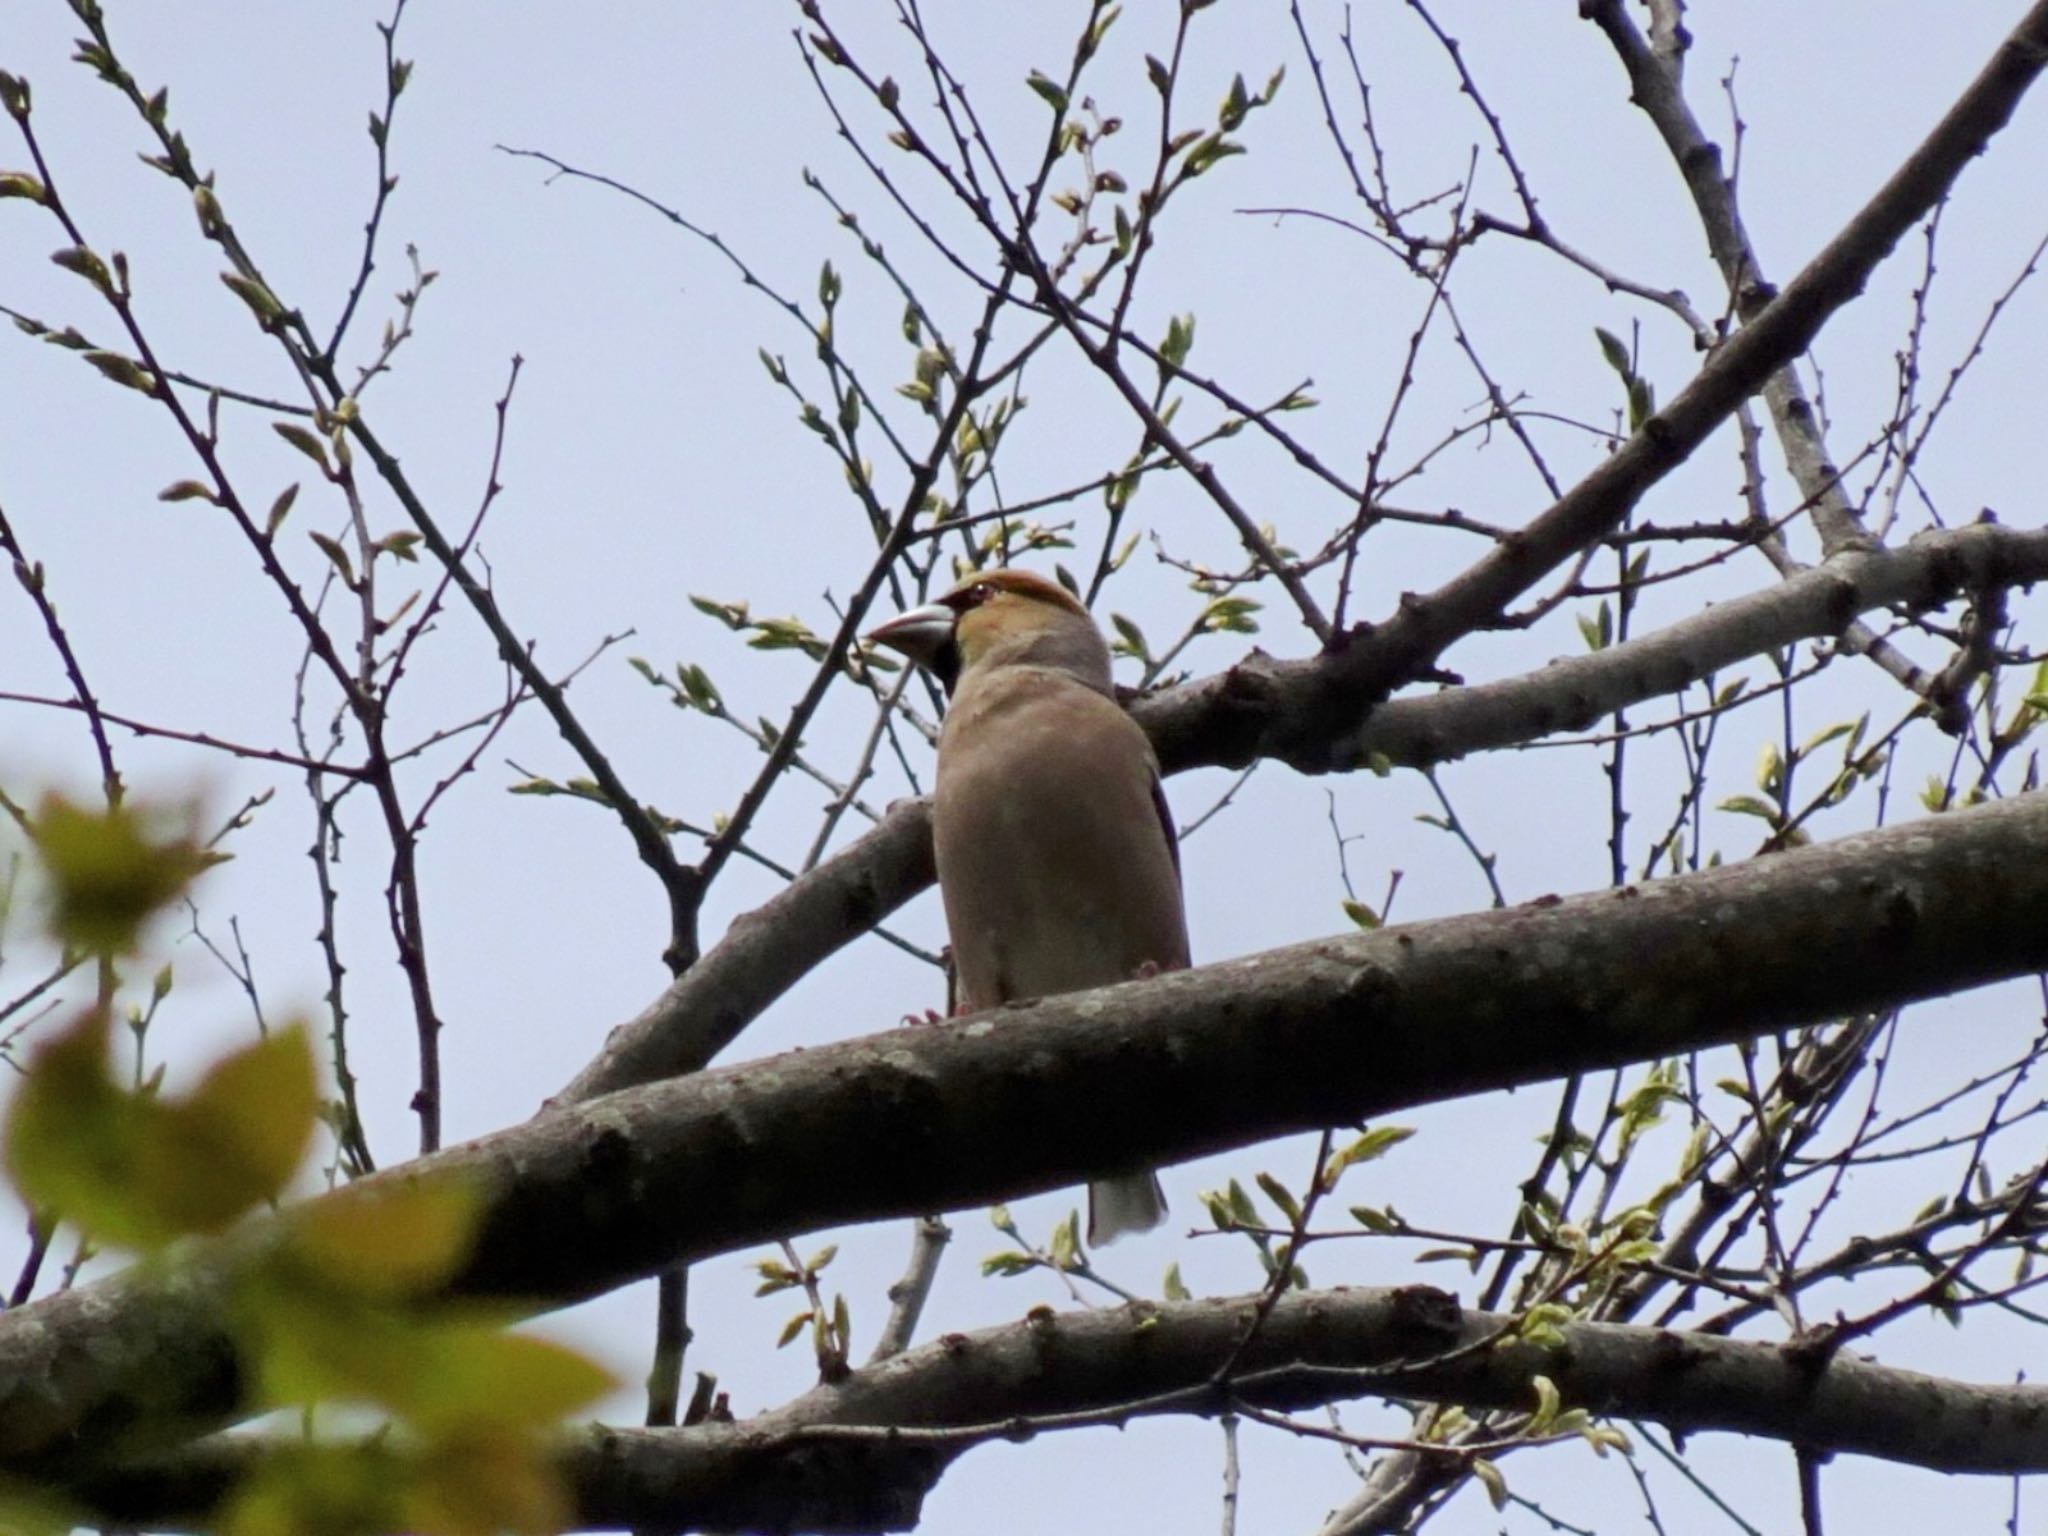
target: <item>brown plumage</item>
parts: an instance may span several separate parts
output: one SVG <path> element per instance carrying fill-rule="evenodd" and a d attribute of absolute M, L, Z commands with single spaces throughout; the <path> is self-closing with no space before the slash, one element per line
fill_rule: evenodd
<path fill-rule="evenodd" d="M 970 1009 L 1105 985 L 1190 963 L 1175 838 L 1154 755 L 1143 732 L 1115 700 L 1107 646 L 1085 608 L 1064 589 L 1029 572 L 1005 569 L 976 573 L 938 601 L 880 626 L 870 638 L 902 651 L 946 681 L 953 698 L 940 738 L 934 819 L 937 865 L 963 1007 Z M 1145 1170 L 1090 1183 L 1089 1241 L 1094 1245 L 1156 1226 L 1166 1213 L 1157 1177 Z"/>

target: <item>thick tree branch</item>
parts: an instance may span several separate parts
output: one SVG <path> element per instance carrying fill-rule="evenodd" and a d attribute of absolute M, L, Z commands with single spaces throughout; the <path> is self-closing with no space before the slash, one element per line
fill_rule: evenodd
<path fill-rule="evenodd" d="M 1567 1404 L 1604 1416 L 1651 1421 L 1681 1434 L 1728 1431 L 1954 1472 L 2013 1473 L 2048 1471 L 2048 1386 L 1971 1385 L 1787 1344 L 1730 1340 L 1621 1324 L 1569 1323 L 1556 1345 L 1516 1339 L 1512 1317 L 1462 1309 L 1454 1297 L 1427 1286 L 1286 1294 L 1266 1314 L 1257 1295 L 1048 1315 L 937 1341 L 741 1423 L 658 1430 L 591 1429 L 566 1441 L 560 1463 L 576 1495 L 578 1527 L 847 1532 L 898 1531 L 915 1525 L 923 1497 L 954 1458 L 980 1444 L 1041 1432 L 1171 1413 L 1214 1414 L 1241 1403 L 1288 1411 L 1370 1396 L 1453 1403 L 1477 1409 L 1534 1409 L 1536 1375 L 1549 1377 Z M 217 1439 L 157 1463 L 125 1469 L 83 1490 L 109 1520 L 146 1525 L 200 1514 L 263 1453 L 259 1442 Z"/>
<path fill-rule="evenodd" d="M 1485 749 L 1523 743 L 1557 731 L 1581 729 L 1628 706 L 1673 693 L 1733 664 L 1806 640 L 1838 637 L 1858 615 L 1891 606 L 1921 612 L 1986 588 L 1997 589 L 2048 578 L 2048 532 L 2007 528 L 1988 522 L 1961 529 L 1921 534 L 1900 550 L 1844 553 L 1757 592 L 1709 608 L 1665 628 L 1594 653 L 1564 658 L 1515 678 L 1395 699 L 1351 713 L 1327 706 L 1330 676 L 1344 665 L 1336 656 L 1284 662 L 1257 656 L 1236 667 L 1133 704 L 1168 769 L 1231 762 L 1224 749 L 1246 696 L 1255 697 L 1269 729 L 1355 765 L 1377 755 L 1398 766 L 1423 767 Z"/>
<path fill-rule="evenodd" d="M 489 1203 L 482 1234 L 457 1289 L 543 1307 L 579 1300 L 674 1264 L 831 1224 L 942 1211 L 1079 1182 L 1101 1169 L 1190 1158 L 1278 1134 L 1356 1121 L 1430 1101 L 1676 1053 L 2048 969 L 2048 793 L 1649 885 L 1294 946 L 1247 959 L 777 1057 L 609 1095 L 371 1178 L 327 1199 L 440 1170 L 476 1181 Z M 145 1403 L 153 1419 L 228 1415 L 238 1398 L 219 1290 L 232 1248 L 213 1246 L 179 1269 L 124 1273 L 0 1317 L 0 1462 L 18 1465 L 83 1446 L 106 1448 Z M 1131 1107 L 1114 1118 L 1094 1112 L 1107 1099 Z"/>
<path fill-rule="evenodd" d="M 1514 598 L 1621 522 L 1648 490 L 1685 459 L 1779 368 L 1803 353 L 1831 316 L 1860 293 L 1870 275 L 1917 219 L 1949 192 L 1961 171 L 1999 131 L 2048 61 L 2048 0 L 2039 0 L 1925 140 L 1824 249 L 1705 363 L 1695 378 L 1625 443 L 1530 523 L 1439 589 L 1424 595 L 1408 594 L 1389 620 L 1333 649 L 1331 669 L 1315 677 L 1316 695 L 1305 702 L 1265 692 L 1241 700 L 1239 738 L 1221 761 L 1239 767 L 1261 756 L 1277 757 L 1308 773 L 1357 766 L 1356 744 L 1320 732 L 1305 739 L 1288 733 L 1287 722 L 1333 709 L 1356 715 L 1405 682 L 1422 676 L 1456 640 L 1497 620 Z"/>
<path fill-rule="evenodd" d="M 1390 700 L 1359 715 L 1321 707 L 1332 657 L 1280 660 L 1257 654 L 1234 668 L 1135 700 L 1131 712 L 1148 730 L 1168 772 L 1221 763 L 1237 740 L 1238 714 L 1249 697 L 1272 709 L 1279 728 L 1294 740 L 1344 741 L 1360 763 L 1377 756 L 1397 766 L 1420 767 L 1590 724 L 1630 705 L 1671 694 L 1734 663 L 1806 640 L 1836 637 L 1856 615 L 1892 605 L 1923 611 L 1971 593 L 2048 579 L 2048 531 L 1986 524 L 1919 535 L 1902 549 L 1843 554 L 1760 592 L 1717 605 L 1653 633 L 1597 652 L 1561 659 L 1515 678 Z M 555 1097 L 571 1102 L 703 1068 L 805 973 L 918 895 L 934 881 L 927 801 L 898 802 L 868 833 L 735 922 L 723 939 L 639 1015 L 614 1029 L 598 1056 Z"/>
<path fill-rule="evenodd" d="M 1965 529 L 1959 548 L 1937 539 L 1859 566 L 1854 550 L 1769 592 L 1712 611 L 1657 636 L 1499 685 L 1383 704 L 1386 694 L 1425 671 L 1451 642 L 1483 623 L 1563 559 L 1608 529 L 1765 381 L 1804 351 L 1828 316 L 1859 293 L 1870 272 L 2000 128 L 2048 59 L 2048 0 L 2041 0 L 1906 164 L 1784 292 L 1761 306 L 1666 409 L 1522 532 L 1433 595 L 1409 598 L 1385 626 L 1353 631 L 1330 653 L 1301 661 L 1254 660 L 1136 704 L 1167 771 L 1276 757 L 1307 773 L 1360 767 L 1372 755 L 1418 765 L 1576 725 L 1702 676 L 1728 662 L 1803 638 L 1841 634 L 1859 613 L 1895 600 L 1930 605 L 1967 588 L 1952 560 L 1994 562 L 2014 581 L 2040 574 L 2039 536 Z M 636 1019 L 614 1030 L 603 1052 L 559 1097 L 575 1099 L 703 1066 L 803 972 L 921 891 L 931 878 L 924 811 L 901 806 L 870 834 L 812 872 L 735 929 L 736 944 L 702 975 L 686 974 Z"/>
<path fill-rule="evenodd" d="M 556 1098 L 572 1102 L 702 1068 L 794 983 L 845 944 L 866 933 L 935 880 L 928 801 L 912 800 L 896 804 L 876 827 L 757 908 L 736 919 L 719 942 L 634 1019 L 614 1029 L 600 1052 Z"/>

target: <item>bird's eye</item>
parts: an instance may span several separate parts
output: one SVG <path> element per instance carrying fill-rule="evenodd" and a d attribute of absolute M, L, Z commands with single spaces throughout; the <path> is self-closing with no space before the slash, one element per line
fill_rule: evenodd
<path fill-rule="evenodd" d="M 974 607 L 986 602 L 995 595 L 996 588 L 988 583 L 977 583 L 961 593 L 962 607 Z"/>

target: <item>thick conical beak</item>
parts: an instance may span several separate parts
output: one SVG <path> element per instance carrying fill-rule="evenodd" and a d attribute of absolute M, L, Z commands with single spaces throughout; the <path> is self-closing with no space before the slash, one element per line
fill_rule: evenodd
<path fill-rule="evenodd" d="M 869 632 L 865 638 L 874 643 L 894 649 L 919 665 L 936 669 L 952 642 L 956 613 L 946 605 L 934 603 L 908 611 L 888 620 Z"/>

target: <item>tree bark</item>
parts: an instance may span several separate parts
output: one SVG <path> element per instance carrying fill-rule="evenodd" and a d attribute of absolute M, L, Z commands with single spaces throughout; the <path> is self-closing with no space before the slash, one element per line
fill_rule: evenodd
<path fill-rule="evenodd" d="M 475 1181 L 488 1200 L 483 1234 L 455 1288 L 545 1309 L 599 1293 L 674 1264 L 832 1224 L 943 1211 L 1079 1182 L 1100 1169 L 1183 1159 L 1302 1129 L 1350 1123 L 1421 1103 L 1709 1046 L 2048 969 L 2048 793 L 2030 796 L 1645 886 L 1313 942 L 1221 964 L 781 1056 L 606 1096 L 373 1177 L 326 1199 L 440 1171 Z M 0 1463 L 18 1466 L 113 1438 L 141 1415 L 227 1416 L 239 1400 L 220 1291 L 239 1244 L 262 1241 L 262 1222 L 234 1242 L 199 1249 L 187 1265 L 116 1276 L 0 1317 Z"/>
<path fill-rule="evenodd" d="M 1962 1384 L 1795 1344 L 1741 1341 L 1620 1324 L 1566 1323 L 1559 1343 L 1517 1339 L 1513 1317 L 1462 1309 L 1455 1297 L 1427 1286 L 1285 1294 L 1262 1318 L 1260 1296 L 1217 1298 L 1042 1316 L 933 1342 L 742 1423 L 655 1430 L 594 1428 L 565 1438 L 559 1462 L 574 1495 L 579 1528 L 648 1527 L 785 1532 L 878 1532 L 914 1527 L 925 1495 L 956 1456 L 987 1442 L 1168 1414 L 1214 1414 L 1248 1406 L 1290 1412 L 1366 1396 L 1455 1403 L 1483 1409 L 1534 1410 L 1538 1375 L 1557 1386 L 1564 1407 L 1659 1424 L 1676 1433 L 1734 1432 L 1953 1472 L 2012 1474 L 2048 1471 L 2048 1386 Z M 105 1476 L 80 1488 L 97 1512 L 112 1520 L 150 1526 L 199 1517 L 263 1454 L 259 1441 L 219 1439 Z"/>

